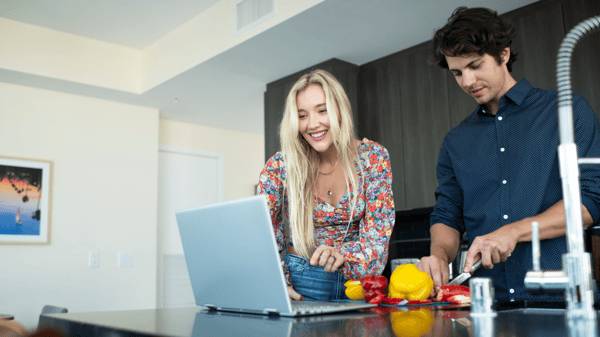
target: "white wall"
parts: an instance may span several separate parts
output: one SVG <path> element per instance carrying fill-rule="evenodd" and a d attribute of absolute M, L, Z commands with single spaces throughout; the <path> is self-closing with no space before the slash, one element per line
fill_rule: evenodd
<path fill-rule="evenodd" d="M 41 309 L 46 303 L 66 307 L 72 312 L 156 308 L 157 284 L 157 178 L 158 144 L 183 147 L 225 153 L 225 201 L 253 195 L 260 171 L 264 164 L 264 137 L 159 119 L 158 110 L 4 83 L 0 84 L 0 155 L 53 161 L 50 245 L 0 245 L 0 313 L 14 314 L 17 321 L 29 329 L 36 328 Z M 132 252 L 133 268 L 118 268 L 118 252 Z M 89 251 L 99 251 L 99 268 L 87 267 Z"/>
<path fill-rule="evenodd" d="M 224 192 L 223 201 L 251 196 L 255 194 L 255 187 L 264 164 L 264 137 L 250 134 L 166 120 L 160 120 L 160 129 L 159 144 L 181 149 L 198 150 L 209 153 L 224 155 Z M 193 302 L 190 282 L 181 278 L 189 278 L 180 245 L 174 245 L 168 242 L 169 238 L 178 237 L 179 233 L 176 226 L 166 221 L 167 217 L 163 216 L 158 223 L 159 240 L 158 245 L 158 265 L 157 284 L 159 288 L 157 296 L 157 307 L 186 305 Z M 162 212 L 169 208 L 165 205 L 158 205 Z M 168 282 L 174 278 L 177 282 Z M 170 275 L 163 275 L 166 271 Z"/>
<path fill-rule="evenodd" d="M 109 43 L 7 19 L 0 18 L 0 31 L 4 32 L 3 37 L 0 41 L 0 68 L 20 72 L 65 80 L 72 82 L 85 84 L 127 92 L 142 93 L 142 51 Z"/>
<path fill-rule="evenodd" d="M 157 301 L 157 191 L 159 138 L 161 144 L 225 153 L 224 199 L 229 200 L 253 195 L 264 160 L 264 137 L 175 122 L 159 121 L 159 110 L 0 82 L 0 156 L 47 160 L 53 162 L 50 231 L 50 245 L 0 245 L 0 313 L 11 314 L 28 329 L 35 329 L 43 305 L 50 304 L 65 307 L 74 312 L 155 308 Z M 186 29 L 210 15 L 221 17 L 233 9 L 233 0 L 224 0 L 207 13 L 143 51 L 123 47 L 0 18 L 0 31 L 8 33 L 0 41 L 0 69 L 8 70 L 129 93 L 141 93 L 314 5 L 324 0 L 299 2 L 291 0 L 279 1 L 277 17 L 237 36 L 233 36 L 229 25 L 223 33 L 205 34 L 206 39 L 194 39 L 190 45 L 188 38 L 199 35 Z M 133 268 L 119 268 L 117 264 L 119 251 L 133 253 Z M 88 268 L 89 251 L 99 252 L 99 268 Z M 200 46 L 201 53 L 186 53 L 193 45 Z M 182 55 L 193 55 L 182 62 Z M 222 34 L 227 37 L 228 42 L 223 44 Z"/>
<path fill-rule="evenodd" d="M 255 186 L 258 182 L 260 172 L 265 164 L 264 155 L 264 136 L 260 136 L 251 134 L 220 129 L 165 120 L 160 120 L 160 131 L 159 140 L 160 144 L 224 153 L 225 157 L 225 185 L 224 200 L 230 200 L 255 195 Z"/>
<path fill-rule="evenodd" d="M 51 205 L 51 230 L 50 245 L 0 245 L 0 312 L 13 314 L 18 322 L 30 329 L 37 327 L 38 317 L 43 305 L 50 304 L 66 307 L 72 312 L 154 308 L 156 304 L 156 223 L 158 139 L 159 131 L 158 110 L 20 86 L 0 82 L 0 155 L 25 158 L 49 160 L 53 162 Z M 118 252 L 129 252 L 133 254 L 133 268 L 117 268 Z M 89 251 L 99 252 L 99 268 L 93 268 L 87 266 Z"/>

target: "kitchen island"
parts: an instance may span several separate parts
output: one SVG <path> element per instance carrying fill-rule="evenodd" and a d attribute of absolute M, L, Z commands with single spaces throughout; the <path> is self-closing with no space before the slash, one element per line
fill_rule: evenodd
<path fill-rule="evenodd" d="M 215 312 L 196 307 L 57 314 L 48 314 L 40 316 L 39 328 L 54 328 L 66 336 L 180 336 L 184 337 L 197 336 L 294 336 L 544 336 L 599 336 L 597 322 L 568 322 L 561 305 L 551 304 L 546 308 L 535 308 L 520 304 L 499 305 L 495 316 L 472 317 L 468 305 L 401 307 L 392 307 L 382 306 L 353 312 L 294 318 L 272 317 L 259 315 Z"/>

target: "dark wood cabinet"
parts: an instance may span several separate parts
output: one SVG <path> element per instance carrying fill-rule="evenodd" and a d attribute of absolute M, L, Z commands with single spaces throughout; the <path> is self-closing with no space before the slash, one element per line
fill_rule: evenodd
<path fill-rule="evenodd" d="M 431 53 L 430 43 L 425 43 L 361 66 L 359 78 L 359 99 L 361 130 L 367 137 L 379 142 L 387 148 L 390 153 L 393 175 L 393 190 L 396 209 L 411 209 L 434 205 L 434 192 L 437 186 L 435 171 L 439 149 L 444 136 L 450 129 L 448 110 L 448 94 L 444 70 L 428 62 Z"/>
<path fill-rule="evenodd" d="M 525 77 L 533 87 L 556 90 L 556 63 L 558 50 L 561 42 L 565 35 L 563 25 L 561 4 L 555 1 L 547 2 L 538 2 L 506 14 L 502 16 L 509 20 L 516 26 L 517 36 L 513 42 L 512 49 L 518 53 L 518 57 L 513 66 L 513 77 L 518 81 Z"/>
<path fill-rule="evenodd" d="M 437 184 L 435 172 L 440 147 L 445 134 L 475 110 L 476 104 L 457 84 L 451 72 L 431 63 L 431 40 L 421 44 L 359 66 L 338 60 L 330 60 L 267 85 L 265 96 L 265 155 L 267 159 L 279 149 L 278 128 L 285 98 L 291 86 L 304 73 L 313 68 L 321 68 L 331 72 L 344 86 L 351 100 L 359 137 L 366 137 L 380 143 L 387 148 L 390 154 L 393 176 L 393 190 L 396 210 L 403 210 L 428 207 L 435 205 L 434 194 Z M 585 19 L 600 14 L 600 0 L 543 0 L 502 15 L 516 25 L 517 35 L 512 47 L 519 57 L 513 66 L 513 77 L 518 81 L 525 77 L 534 87 L 556 90 L 556 62 L 558 49 L 564 37 L 572 27 Z M 600 34 L 596 31 L 583 38 L 576 48 L 572 64 L 572 79 L 573 91 L 585 97 L 600 118 L 600 111 Z"/>
<path fill-rule="evenodd" d="M 394 62 L 393 58 L 387 58 L 374 64 L 368 64 L 361 67 L 359 74 L 359 126 L 360 134 L 383 145 L 389 151 L 393 178 L 392 187 L 395 205 L 396 209 L 405 209 L 406 205 L 404 194 L 405 187 L 404 174 L 404 152 L 400 151 L 403 137 L 402 119 L 400 115 L 400 98 L 398 94 L 400 82 L 398 78 L 399 71 L 398 64 Z"/>
<path fill-rule="evenodd" d="M 573 92 L 582 95 L 588 102 L 594 110 L 597 116 L 600 118 L 600 63 L 599 59 L 600 51 L 600 29 L 597 29 L 582 38 L 578 43 L 574 51 L 571 64 L 572 68 L 571 76 L 572 88 Z M 586 19 L 600 15 L 600 1 L 596 0 L 571 0 L 562 4 L 562 12 L 564 23 L 565 35 L 578 24 Z"/>

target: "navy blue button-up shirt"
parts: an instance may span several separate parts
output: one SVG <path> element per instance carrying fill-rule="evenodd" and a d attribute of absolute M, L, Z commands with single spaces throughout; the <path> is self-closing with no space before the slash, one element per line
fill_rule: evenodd
<path fill-rule="evenodd" d="M 441 147 L 437 168 L 438 188 L 436 192 L 436 204 L 430 219 L 431 225 L 442 223 L 458 230 L 461 234 L 466 231 L 470 245 L 476 237 L 490 233 L 507 224 L 539 214 L 563 199 L 557 149 L 559 144 L 558 129 L 557 95 L 555 91 L 533 88 L 524 78 L 511 88 L 500 100 L 497 115 L 492 115 L 481 106 L 447 134 Z M 524 279 L 526 272 L 532 269 L 531 242 L 518 243 L 507 262 L 496 264 L 492 270 L 481 268 L 474 273 L 474 277 L 492 277 L 497 300 L 558 300 L 563 296 L 544 296 L 530 295 L 524 287 Z M 600 157 L 600 126 L 597 118 L 588 103 L 580 95 L 574 95 L 574 128 L 579 157 Z M 600 217 L 600 165 L 580 165 L 580 174 L 582 202 L 597 223 Z M 568 251 L 565 236 L 541 241 L 541 268 L 546 269 L 562 269 L 562 255 Z"/>

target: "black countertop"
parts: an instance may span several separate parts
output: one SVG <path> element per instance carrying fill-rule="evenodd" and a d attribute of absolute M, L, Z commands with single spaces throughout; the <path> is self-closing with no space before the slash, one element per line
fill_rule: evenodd
<path fill-rule="evenodd" d="M 549 308 L 508 308 L 498 311 L 495 317 L 471 317 L 468 306 L 443 307 L 429 306 L 406 308 L 380 306 L 372 309 L 340 314 L 332 314 L 299 318 L 270 317 L 259 315 L 226 313 L 206 311 L 200 308 L 179 308 L 57 314 L 48 314 L 40 316 L 39 328 L 53 328 L 58 330 L 65 336 L 209 336 L 213 337 L 226 336 L 468 336 L 587 336 L 599 336 L 597 322 L 569 322 L 565 317 L 565 309 Z"/>

